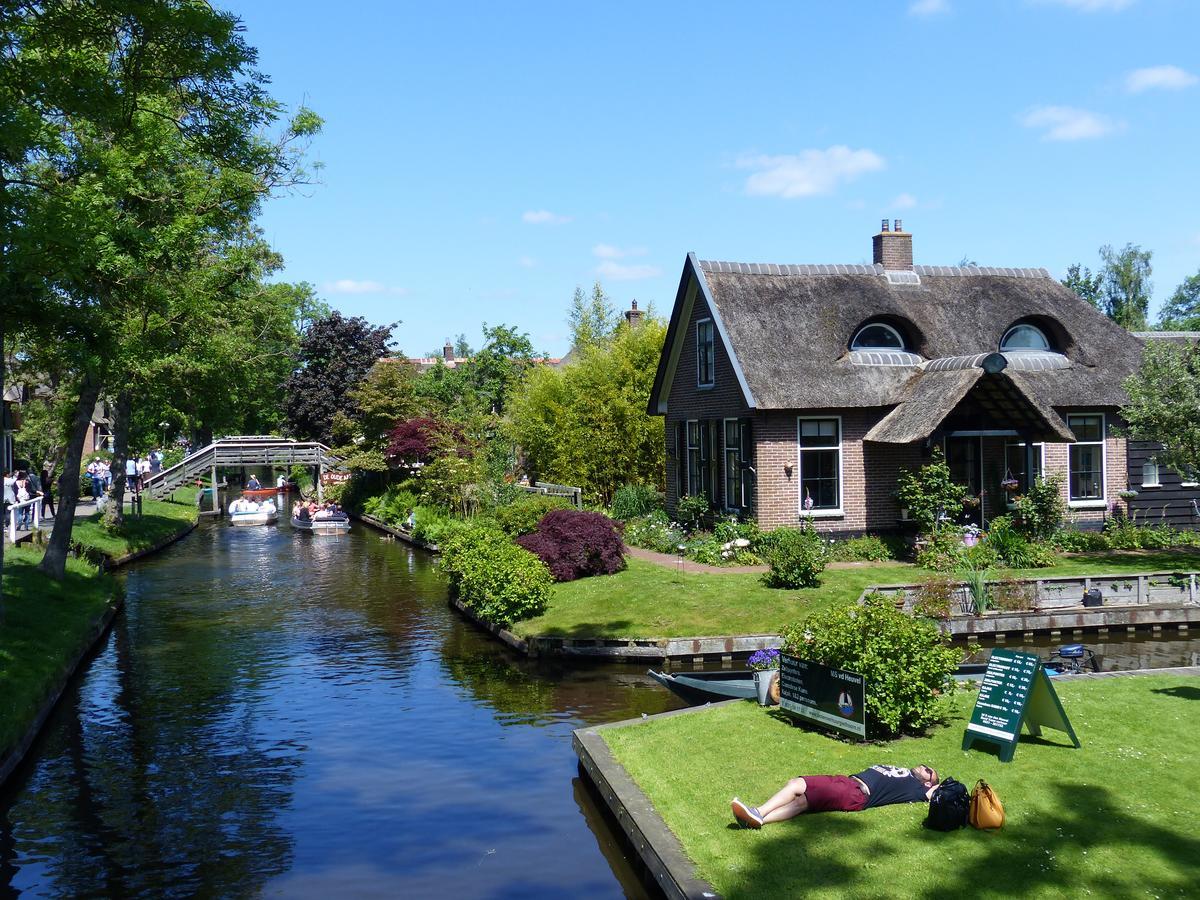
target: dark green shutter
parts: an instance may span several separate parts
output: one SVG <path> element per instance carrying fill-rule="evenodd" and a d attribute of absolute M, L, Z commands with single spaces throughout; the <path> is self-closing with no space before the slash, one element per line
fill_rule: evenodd
<path fill-rule="evenodd" d="M 687 425 L 686 421 L 680 421 L 675 425 L 676 453 L 677 499 L 687 495 L 687 470 L 688 466 L 686 437 Z"/>
<path fill-rule="evenodd" d="M 746 512 L 752 511 L 754 504 L 755 474 L 753 470 L 754 450 L 752 421 L 748 419 L 739 419 L 739 425 L 740 447 L 739 458 L 742 474 L 742 496 L 740 506 Z"/>

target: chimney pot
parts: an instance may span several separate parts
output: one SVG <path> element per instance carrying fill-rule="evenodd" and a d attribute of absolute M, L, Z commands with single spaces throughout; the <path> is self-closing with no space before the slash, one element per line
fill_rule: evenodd
<path fill-rule="evenodd" d="M 889 221 L 887 218 L 883 218 L 881 225 L 881 232 L 889 232 Z"/>
<path fill-rule="evenodd" d="M 902 221 L 899 219 L 895 219 L 893 223 L 893 231 L 898 232 L 903 232 Z"/>

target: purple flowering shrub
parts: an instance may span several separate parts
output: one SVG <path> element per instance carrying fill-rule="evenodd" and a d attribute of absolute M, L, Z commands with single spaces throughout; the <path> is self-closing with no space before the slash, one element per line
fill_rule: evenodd
<path fill-rule="evenodd" d="M 551 510 L 541 519 L 536 532 L 518 537 L 516 542 L 537 556 L 546 564 L 556 581 L 569 581 L 592 575 L 612 574 L 626 568 L 620 524 L 601 514 L 570 509 Z"/>
<path fill-rule="evenodd" d="M 776 648 L 765 648 L 756 651 L 749 657 L 748 662 L 749 668 L 755 671 L 763 671 L 778 668 L 780 651 Z"/>

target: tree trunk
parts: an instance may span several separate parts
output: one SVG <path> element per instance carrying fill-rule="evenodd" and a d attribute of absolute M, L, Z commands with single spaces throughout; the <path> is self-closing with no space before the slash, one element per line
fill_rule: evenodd
<path fill-rule="evenodd" d="M 113 481 L 110 500 L 114 505 L 112 520 L 118 527 L 124 524 L 123 513 L 123 503 L 127 485 L 126 464 L 128 456 L 128 447 L 132 401 L 131 392 L 127 389 L 119 392 L 115 406 L 115 418 L 113 430 L 113 459 L 112 463 Z"/>
<path fill-rule="evenodd" d="M 43 558 L 38 569 L 58 581 L 64 578 L 76 506 L 78 501 L 82 452 L 88 429 L 101 389 L 100 381 L 90 374 L 85 375 L 81 383 L 71 423 L 62 475 L 59 480 L 59 497 L 58 514 Z"/>

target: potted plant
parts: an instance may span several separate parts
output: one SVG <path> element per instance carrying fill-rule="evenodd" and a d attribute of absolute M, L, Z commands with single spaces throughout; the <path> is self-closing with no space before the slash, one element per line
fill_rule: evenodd
<path fill-rule="evenodd" d="M 766 648 L 755 651 L 749 658 L 748 664 L 754 675 L 754 679 L 759 705 L 764 706 L 771 705 L 770 696 L 771 684 L 778 675 L 779 661 L 779 650 L 775 648 Z"/>

